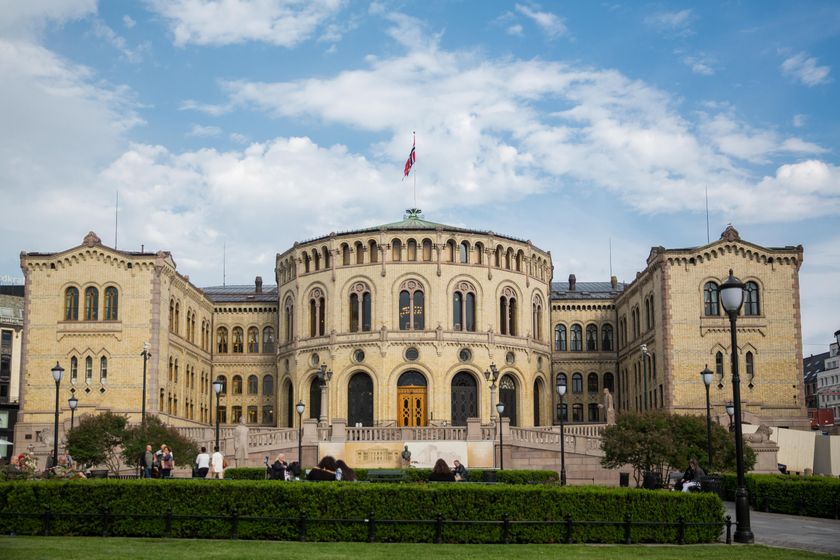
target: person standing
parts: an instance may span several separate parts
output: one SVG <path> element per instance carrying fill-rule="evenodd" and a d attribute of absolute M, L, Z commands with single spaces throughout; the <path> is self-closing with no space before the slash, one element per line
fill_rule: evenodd
<path fill-rule="evenodd" d="M 214 452 L 211 458 L 211 466 L 212 478 L 219 479 L 223 478 L 224 472 L 224 462 L 225 462 L 223 454 L 219 450 L 219 446 L 214 446 Z"/>
<path fill-rule="evenodd" d="M 174 457 L 168 445 L 163 447 L 163 452 L 161 456 L 161 478 L 171 478 L 171 472 L 174 467 Z"/>
<path fill-rule="evenodd" d="M 194 478 L 206 478 L 207 474 L 209 470 L 211 458 L 207 452 L 206 447 L 202 446 L 201 451 L 197 456 L 195 462 L 195 469 Z"/>
<path fill-rule="evenodd" d="M 152 468 L 154 464 L 155 460 L 155 454 L 153 453 L 151 444 L 147 444 L 145 450 L 140 457 L 140 465 L 143 469 L 142 478 L 152 478 Z"/>

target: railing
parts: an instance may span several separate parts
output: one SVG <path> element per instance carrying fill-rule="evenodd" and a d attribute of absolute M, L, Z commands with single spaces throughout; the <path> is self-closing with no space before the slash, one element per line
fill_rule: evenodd
<path fill-rule="evenodd" d="M 277 538 L 279 533 L 288 539 L 294 537 L 301 542 L 309 541 L 308 527 L 313 524 L 325 524 L 341 527 L 352 525 L 363 525 L 368 529 L 360 533 L 356 541 L 377 542 L 377 526 L 416 525 L 430 527 L 434 532 L 427 535 L 417 532 L 412 540 L 402 542 L 433 542 L 438 545 L 448 541 L 444 529 L 448 526 L 478 526 L 476 534 L 487 535 L 481 527 L 496 528 L 500 530 L 499 544 L 511 544 L 513 528 L 517 526 L 539 525 L 557 529 L 550 537 L 552 542 L 574 544 L 575 526 L 610 526 L 622 528 L 623 537 L 617 544 L 633 544 L 633 528 L 651 526 L 676 529 L 676 543 L 683 546 L 686 542 L 686 532 L 689 528 L 718 527 L 725 530 L 725 544 L 731 544 L 731 531 L 733 523 L 728 514 L 722 522 L 688 522 L 682 517 L 675 522 L 659 521 L 634 521 L 628 513 L 623 520 L 611 521 L 576 520 L 568 513 L 563 520 L 513 520 L 506 514 L 496 520 L 467 520 L 445 519 L 441 513 L 432 519 L 377 519 L 373 512 L 360 519 L 310 518 L 304 510 L 294 517 L 257 516 L 240 515 L 236 508 L 231 508 L 227 514 L 207 515 L 174 514 L 170 505 L 165 513 L 149 514 L 114 513 L 107 507 L 96 512 L 54 512 L 47 508 L 39 512 L 0 512 L 0 518 L 39 519 L 41 536 L 53 535 L 54 521 L 60 520 L 61 534 L 112 536 L 116 520 L 160 520 L 162 526 L 156 536 L 185 538 L 208 537 L 200 528 L 206 526 L 208 521 L 228 521 L 228 534 L 212 534 L 213 538 L 227 537 L 238 540 L 240 524 L 252 522 L 267 522 L 272 532 L 250 536 L 257 538 Z M 116 532 L 121 535 L 134 533 L 124 531 L 126 525 L 121 523 Z M 451 542 L 463 543 L 463 533 L 453 536 Z M 16 534 L 26 534 L 25 525 L 14 528 Z M 89 520 L 97 521 L 95 534 Z M 176 533 L 173 528 L 179 522 L 184 522 Z M 283 535 L 283 524 L 290 528 Z M 141 535 L 149 536 L 145 527 Z"/>
<path fill-rule="evenodd" d="M 449 426 L 445 427 L 350 427 L 346 428 L 347 441 L 421 441 L 466 440 L 466 427 L 456 426 Z"/>

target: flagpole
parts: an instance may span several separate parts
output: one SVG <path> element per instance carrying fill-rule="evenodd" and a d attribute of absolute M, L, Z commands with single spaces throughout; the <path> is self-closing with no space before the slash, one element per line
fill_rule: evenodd
<path fill-rule="evenodd" d="M 417 172 L 416 167 L 416 151 L 415 154 L 415 159 L 413 164 L 414 170 L 413 184 L 414 196 L 414 208 L 417 209 L 416 188 L 416 176 Z M 413 149 L 416 149 L 416 133 L 417 132 L 413 131 Z"/>

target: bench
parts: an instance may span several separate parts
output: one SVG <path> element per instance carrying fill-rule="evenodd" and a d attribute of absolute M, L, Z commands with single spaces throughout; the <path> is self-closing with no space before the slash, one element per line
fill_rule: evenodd
<path fill-rule="evenodd" d="M 406 475 L 404 471 L 397 469 L 375 469 L 373 470 L 369 470 L 366 478 L 368 482 L 394 482 L 398 483 L 405 482 L 406 478 Z"/>

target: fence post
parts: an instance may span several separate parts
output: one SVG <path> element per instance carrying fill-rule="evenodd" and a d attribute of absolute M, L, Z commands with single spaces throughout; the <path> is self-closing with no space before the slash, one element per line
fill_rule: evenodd
<path fill-rule="evenodd" d="M 685 524 L 685 520 L 681 515 L 678 519 L 678 545 L 685 545 L 685 530 L 686 526 Z"/>
<path fill-rule="evenodd" d="M 725 539 L 726 544 L 731 544 L 731 536 L 732 520 L 730 515 L 726 515 L 725 517 L 726 533 L 726 541 Z"/>
<path fill-rule="evenodd" d="M 235 540 L 238 538 L 238 531 L 239 517 L 237 509 L 234 507 L 231 511 L 231 538 Z"/>
<path fill-rule="evenodd" d="M 503 544 L 509 544 L 510 542 L 509 532 L 510 526 L 509 517 L 507 513 L 504 513 L 502 521 L 503 535 Z"/>
<path fill-rule="evenodd" d="M 299 520 L 298 529 L 299 533 L 298 538 L 300 542 L 306 542 L 307 524 L 307 516 L 306 512 L 302 510 L 300 513 Z"/>
<path fill-rule="evenodd" d="M 43 516 L 43 536 L 50 536 L 50 530 L 51 512 L 50 507 L 51 506 L 47 505 L 44 511 Z"/>
<path fill-rule="evenodd" d="M 624 538 L 625 544 L 632 544 L 631 535 L 631 517 L 629 513 L 626 513 L 624 519 Z"/>
<path fill-rule="evenodd" d="M 436 528 L 435 539 L 435 544 L 442 544 L 443 515 L 438 512 L 436 519 L 436 523 L 435 530 Z"/>
<path fill-rule="evenodd" d="M 173 513 L 172 506 L 168 506 L 165 518 L 165 529 L 164 534 L 165 538 L 170 538 L 172 531 L 172 517 Z"/>
<path fill-rule="evenodd" d="M 110 517 L 110 510 L 107 505 L 102 511 L 102 537 L 108 537 L 109 533 Z"/>
<path fill-rule="evenodd" d="M 565 522 L 566 526 L 566 544 L 573 544 L 573 523 L 571 514 L 566 514 L 566 518 Z"/>
<path fill-rule="evenodd" d="M 376 539 L 375 516 L 375 512 L 370 512 L 367 520 L 368 522 L 368 542 L 373 543 Z"/>

